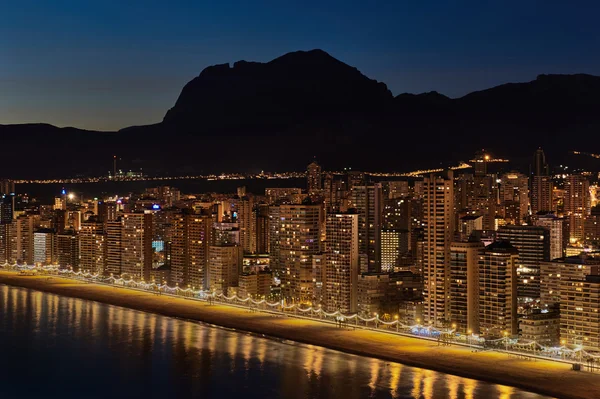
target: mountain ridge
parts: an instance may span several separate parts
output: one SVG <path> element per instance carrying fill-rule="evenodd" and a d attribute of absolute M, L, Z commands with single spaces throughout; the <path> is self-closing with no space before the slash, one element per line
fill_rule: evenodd
<path fill-rule="evenodd" d="M 40 124 L 0 125 L 0 136 L 10 148 L 27 149 L 31 155 L 28 163 L 23 163 L 18 150 L 5 154 L 5 165 L 0 174 L 8 176 L 68 175 L 107 173 L 114 154 L 143 166 L 148 173 L 161 174 L 192 173 L 199 170 L 211 172 L 298 169 L 315 155 L 331 169 L 347 166 L 372 170 L 406 170 L 466 159 L 478 148 L 490 148 L 503 157 L 516 158 L 527 157 L 540 145 L 544 146 L 551 162 L 566 151 L 562 137 L 579 137 L 578 147 L 585 143 L 594 144 L 593 139 L 600 129 L 600 77 L 586 74 L 562 75 L 540 74 L 531 82 L 509 83 L 473 92 L 458 98 L 450 98 L 435 91 L 417 94 L 405 93 L 393 96 L 385 84 L 370 78 L 322 50 L 290 52 L 266 63 L 245 61 L 208 66 L 184 86 L 176 102 L 165 114 L 163 121 L 152 125 L 130 126 L 115 132 L 102 132 Z M 68 162 L 61 159 L 53 161 L 53 168 L 48 168 L 48 154 L 68 154 Z"/>

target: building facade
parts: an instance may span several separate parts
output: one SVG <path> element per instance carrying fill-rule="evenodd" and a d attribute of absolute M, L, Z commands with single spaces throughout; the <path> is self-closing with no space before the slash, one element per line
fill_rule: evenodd
<path fill-rule="evenodd" d="M 328 214 L 326 220 L 325 263 L 325 291 L 324 300 L 326 309 L 331 312 L 339 310 L 343 313 L 355 313 L 357 309 L 357 286 L 359 270 L 359 241 L 358 232 L 359 222 L 357 214 Z"/>
<path fill-rule="evenodd" d="M 450 247 L 454 230 L 453 222 L 454 218 L 454 210 L 453 175 L 452 171 L 448 171 L 446 175 L 440 176 L 432 174 L 425 178 L 423 190 L 424 210 L 423 226 L 424 230 L 423 270 L 424 286 L 424 300 L 423 313 L 424 321 L 434 326 L 444 324 L 450 317 L 449 297 L 450 279 Z"/>

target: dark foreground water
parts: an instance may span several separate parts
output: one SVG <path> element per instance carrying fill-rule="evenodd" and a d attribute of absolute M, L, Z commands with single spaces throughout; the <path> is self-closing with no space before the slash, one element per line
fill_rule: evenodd
<path fill-rule="evenodd" d="M 0 285 L 0 398 L 237 398 L 242 399 L 293 398 L 472 398 L 476 399 L 543 398 L 541 396 L 506 387 L 382 361 L 350 355 L 313 346 L 282 342 L 209 326 L 77 299 Z"/>

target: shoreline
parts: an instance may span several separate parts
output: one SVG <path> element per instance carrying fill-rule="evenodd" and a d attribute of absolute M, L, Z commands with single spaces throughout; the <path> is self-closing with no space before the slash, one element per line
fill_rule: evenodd
<path fill-rule="evenodd" d="M 296 319 L 258 312 L 250 312 L 246 309 L 218 304 L 210 305 L 206 303 L 168 296 L 158 296 L 152 293 L 111 286 L 98 285 L 57 277 L 50 280 L 45 276 L 23 276 L 13 272 L 0 271 L 0 284 L 25 288 L 158 314 L 170 317 L 216 325 L 241 332 L 245 332 L 322 347 L 365 357 L 370 357 L 402 364 L 411 367 L 417 367 L 501 385 L 506 385 L 552 397 L 571 399 L 600 398 L 600 375 L 592 373 L 572 371 L 570 364 L 541 360 L 526 360 L 491 351 L 473 353 L 470 348 L 455 346 L 440 346 L 435 342 L 366 330 L 339 329 L 335 326 L 308 319 Z"/>

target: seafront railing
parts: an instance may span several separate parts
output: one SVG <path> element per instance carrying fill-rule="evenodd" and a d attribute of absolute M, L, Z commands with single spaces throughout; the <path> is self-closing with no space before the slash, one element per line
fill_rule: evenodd
<path fill-rule="evenodd" d="M 494 350 L 516 356 L 521 356 L 532 359 L 538 358 L 582 365 L 586 365 L 590 371 L 600 370 L 600 355 L 586 350 L 583 345 L 567 347 L 564 343 L 560 346 L 545 346 L 535 341 L 505 336 L 498 339 L 488 339 L 472 334 L 459 334 L 454 327 L 440 328 L 420 324 L 419 322 L 408 324 L 397 318 L 393 320 L 383 320 L 377 313 L 372 317 L 363 317 L 358 314 L 344 314 L 339 311 L 328 312 L 321 308 L 299 304 L 286 305 L 283 301 L 270 302 L 265 299 L 256 300 L 251 297 L 242 298 L 237 295 L 229 296 L 219 293 L 191 288 L 170 287 L 165 283 L 148 282 L 113 276 L 106 276 L 54 266 L 41 266 L 10 264 L 0 264 L 0 269 L 27 274 L 38 274 L 64 277 L 92 283 L 139 290 L 204 302 L 245 308 L 250 311 L 265 312 L 281 316 L 309 319 L 331 324 L 341 328 L 363 329 L 435 341 L 440 345 L 458 345 L 470 347 L 474 351 Z"/>

